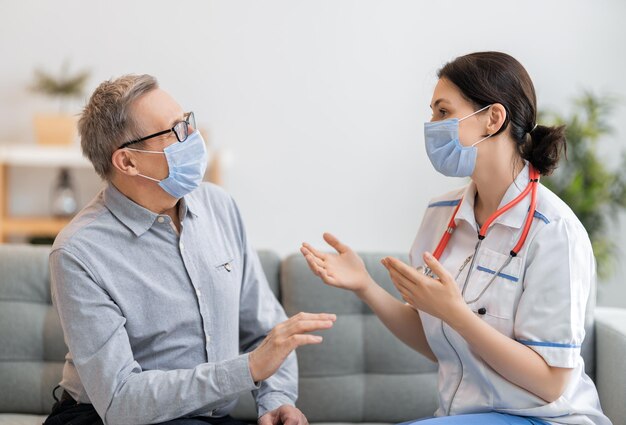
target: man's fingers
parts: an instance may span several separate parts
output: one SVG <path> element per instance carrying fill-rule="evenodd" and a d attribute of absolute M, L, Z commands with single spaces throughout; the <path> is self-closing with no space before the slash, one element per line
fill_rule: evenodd
<path fill-rule="evenodd" d="M 274 425 L 275 422 L 274 417 L 276 416 L 274 412 L 269 412 L 261 416 L 258 420 L 258 425 Z"/>
<path fill-rule="evenodd" d="M 280 417 L 280 422 L 284 425 L 305 425 L 301 420 L 302 415 L 298 409 L 292 408 L 282 407 L 279 409 Z"/>
<path fill-rule="evenodd" d="M 320 344 L 323 340 L 323 337 L 318 335 L 304 334 L 298 334 L 290 336 L 289 340 L 293 343 L 294 349 L 301 346 L 306 345 Z"/>
<path fill-rule="evenodd" d="M 306 320 L 328 320 L 335 321 L 337 317 L 335 314 L 329 313 L 317 313 L 299 312 L 293 316 L 284 323 Z"/>
<path fill-rule="evenodd" d="M 292 335 L 317 331 L 329 329 L 333 326 L 334 322 L 333 320 L 304 320 L 291 323 L 286 327 L 285 327 L 284 331 L 288 336 Z"/>
<path fill-rule="evenodd" d="M 346 245 L 342 243 L 333 235 L 329 233 L 324 233 L 323 236 L 324 240 L 330 245 L 339 253 L 343 253 L 347 252 L 350 248 Z"/>

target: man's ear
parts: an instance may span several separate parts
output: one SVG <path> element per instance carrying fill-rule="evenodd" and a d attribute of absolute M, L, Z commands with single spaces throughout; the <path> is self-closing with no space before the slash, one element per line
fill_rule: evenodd
<path fill-rule="evenodd" d="M 119 149 L 114 151 L 112 155 L 112 161 L 113 167 L 117 169 L 120 173 L 125 174 L 131 176 L 136 176 L 139 172 L 137 168 L 136 158 L 134 156 L 130 151 L 123 149 Z"/>
<path fill-rule="evenodd" d="M 506 119 L 507 114 L 506 110 L 503 105 L 499 103 L 495 103 L 488 109 L 488 113 L 487 134 L 493 135 L 500 130 L 504 123 Z"/>

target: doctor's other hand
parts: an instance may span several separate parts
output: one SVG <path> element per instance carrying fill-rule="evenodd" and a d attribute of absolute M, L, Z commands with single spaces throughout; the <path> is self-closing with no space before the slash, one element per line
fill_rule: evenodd
<path fill-rule="evenodd" d="M 380 261 L 387 269 L 394 285 L 401 294 L 403 299 L 414 308 L 425 312 L 450 324 L 462 316 L 469 308 L 464 302 L 460 291 L 452 275 L 429 253 L 424 253 L 423 257 L 426 265 L 440 278 L 436 279 L 426 275 L 420 270 L 412 267 L 397 259 L 390 257 L 385 258 Z"/>
<path fill-rule="evenodd" d="M 272 376 L 282 364 L 290 353 L 300 346 L 304 345 L 321 343 L 323 339 L 321 336 L 309 334 L 311 332 L 323 330 L 331 328 L 336 320 L 336 315 L 323 313 L 317 314 L 301 312 L 274 327 L 257 348 L 250 352 L 248 359 L 249 369 L 254 382 L 262 381 Z"/>
<path fill-rule="evenodd" d="M 304 256 L 312 272 L 323 280 L 326 284 L 340 288 L 350 290 L 354 292 L 358 295 L 363 292 L 374 282 L 368 272 L 362 259 L 349 247 L 341 242 L 334 236 L 328 233 L 324 233 L 323 237 L 326 242 L 338 252 L 336 253 L 324 253 L 317 250 L 308 243 L 302 243 L 301 252 Z"/>

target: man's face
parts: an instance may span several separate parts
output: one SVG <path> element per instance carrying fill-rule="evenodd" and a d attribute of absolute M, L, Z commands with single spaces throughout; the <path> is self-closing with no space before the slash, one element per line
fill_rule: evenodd
<path fill-rule="evenodd" d="M 140 97 L 133 105 L 132 110 L 133 115 L 141 131 L 140 137 L 142 137 L 165 130 L 171 129 L 176 123 L 183 120 L 185 113 L 178 103 L 168 94 L 160 89 L 156 89 Z M 165 155 L 147 153 L 143 152 L 132 152 L 137 162 L 137 167 L 140 173 L 160 180 L 167 178 L 169 171 Z M 161 151 L 168 146 L 178 142 L 174 132 L 170 132 L 161 136 L 154 137 L 144 141 L 138 146 L 130 146 L 134 148 L 153 151 Z"/>

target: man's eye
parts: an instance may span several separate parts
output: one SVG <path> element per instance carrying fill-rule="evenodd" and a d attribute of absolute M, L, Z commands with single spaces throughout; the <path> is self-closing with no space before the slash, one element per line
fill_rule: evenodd
<path fill-rule="evenodd" d="M 447 111 L 443 109 L 440 109 L 439 112 L 442 117 L 444 117 L 447 113 Z"/>

